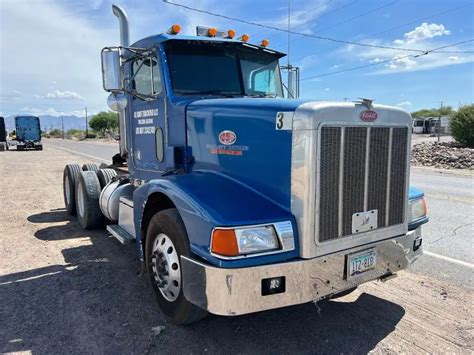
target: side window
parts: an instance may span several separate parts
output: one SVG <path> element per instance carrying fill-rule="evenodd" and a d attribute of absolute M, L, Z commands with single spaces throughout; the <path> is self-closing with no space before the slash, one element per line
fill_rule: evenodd
<path fill-rule="evenodd" d="M 252 81 L 252 86 L 254 91 L 259 92 L 272 93 L 276 91 L 275 84 L 274 71 L 267 68 L 262 69 L 264 70 L 255 71 L 252 75 L 253 76 Z"/>
<path fill-rule="evenodd" d="M 134 88 L 138 94 L 150 96 L 154 96 L 159 95 L 162 91 L 162 84 L 161 75 L 157 59 L 156 57 L 150 57 L 148 58 L 140 59 L 133 62 L 133 67 L 132 69 L 135 76 L 134 79 Z"/>

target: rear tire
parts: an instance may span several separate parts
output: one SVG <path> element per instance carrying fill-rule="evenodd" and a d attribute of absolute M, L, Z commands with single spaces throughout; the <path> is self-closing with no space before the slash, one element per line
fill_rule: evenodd
<path fill-rule="evenodd" d="M 145 251 L 146 251 L 145 260 L 147 268 L 147 272 L 161 310 L 174 324 L 180 325 L 193 323 L 205 317 L 207 312 L 186 300 L 183 293 L 182 274 L 180 256 L 190 256 L 190 248 L 186 230 L 177 210 L 173 208 L 161 211 L 155 214 L 150 221 L 147 229 Z"/>
<path fill-rule="evenodd" d="M 17 151 L 23 151 L 24 150 L 24 146 L 17 145 Z"/>
<path fill-rule="evenodd" d="M 98 177 L 101 189 L 103 189 L 116 175 L 117 177 L 117 173 L 115 170 L 111 169 L 99 169 L 97 172 L 97 177 Z"/>
<path fill-rule="evenodd" d="M 42 151 L 43 150 L 43 146 L 41 145 L 37 146 L 36 145 L 36 150 L 38 150 Z"/>
<path fill-rule="evenodd" d="M 0 142 L 0 151 L 6 151 L 8 146 L 7 145 L 5 142 Z"/>
<path fill-rule="evenodd" d="M 82 166 L 82 171 L 92 171 L 97 173 L 98 169 L 99 170 L 97 165 L 92 163 L 87 163 Z"/>
<path fill-rule="evenodd" d="M 69 215 L 76 215 L 75 187 L 76 183 L 77 176 L 81 170 L 80 166 L 77 164 L 67 164 L 64 169 L 63 176 L 63 191 L 65 206 L 67 211 Z"/>
<path fill-rule="evenodd" d="M 77 177 L 75 189 L 76 199 L 76 206 L 77 216 L 80 226 L 84 229 L 91 229 L 96 228 L 102 225 L 103 219 L 99 204 L 99 198 L 101 190 L 99 181 L 97 175 L 94 171 L 80 171 Z"/>

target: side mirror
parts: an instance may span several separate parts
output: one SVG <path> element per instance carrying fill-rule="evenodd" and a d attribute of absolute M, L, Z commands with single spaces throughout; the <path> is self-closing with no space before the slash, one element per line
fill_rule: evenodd
<path fill-rule="evenodd" d="M 123 91 L 122 78 L 121 72 L 120 59 L 120 52 L 119 48 L 104 48 L 101 53 L 102 67 L 102 75 L 103 87 L 105 91 L 112 92 Z"/>

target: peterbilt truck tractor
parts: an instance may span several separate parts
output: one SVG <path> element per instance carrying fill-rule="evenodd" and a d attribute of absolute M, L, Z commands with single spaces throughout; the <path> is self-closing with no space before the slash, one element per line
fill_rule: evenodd
<path fill-rule="evenodd" d="M 270 48 L 267 40 L 252 42 L 246 33 L 237 38 L 234 30 L 198 27 L 196 36 L 182 35 L 180 25 L 174 25 L 166 32 L 129 43 L 129 27 L 126 13 L 115 4 L 112 9 L 120 24 L 120 46 L 103 48 L 101 55 L 104 90 L 110 92 L 108 106 L 120 114 L 120 155 L 126 163 L 99 169 L 92 165 L 68 164 L 64 171 L 64 197 L 67 211 L 78 218 L 81 227 L 88 229 L 103 226 L 123 244 L 132 243 L 154 290 L 161 311 L 176 324 L 192 323 L 210 313 L 226 316 L 239 315 L 340 296 L 369 281 L 391 279 L 422 255 L 421 226 L 428 221 L 423 192 L 409 185 L 410 167 L 411 116 L 400 108 L 376 104 L 371 100 L 356 102 L 330 102 L 285 98 L 279 61 L 285 55 Z"/>

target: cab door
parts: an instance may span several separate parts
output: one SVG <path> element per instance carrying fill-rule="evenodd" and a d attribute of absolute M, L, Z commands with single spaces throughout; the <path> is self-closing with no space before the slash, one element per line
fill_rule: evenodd
<path fill-rule="evenodd" d="M 159 57 L 154 54 L 134 60 L 131 64 L 132 78 L 131 86 L 133 91 L 130 114 L 132 143 L 131 152 L 133 164 L 137 173 L 156 172 L 165 171 L 165 128 L 165 95 L 160 62 Z"/>

